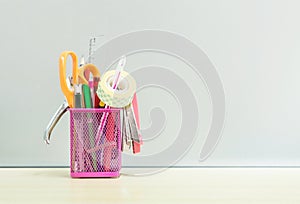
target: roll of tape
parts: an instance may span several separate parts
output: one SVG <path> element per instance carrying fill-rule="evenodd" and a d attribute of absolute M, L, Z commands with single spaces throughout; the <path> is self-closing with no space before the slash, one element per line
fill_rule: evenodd
<path fill-rule="evenodd" d="M 136 83 L 133 77 L 128 73 L 124 71 L 121 72 L 118 86 L 116 90 L 113 89 L 113 85 L 115 74 L 115 70 L 112 70 L 107 72 L 102 76 L 100 83 L 99 82 L 98 87 L 97 94 L 101 101 L 105 103 L 106 105 L 117 108 L 121 108 L 126 106 L 131 103 L 136 90 Z"/>

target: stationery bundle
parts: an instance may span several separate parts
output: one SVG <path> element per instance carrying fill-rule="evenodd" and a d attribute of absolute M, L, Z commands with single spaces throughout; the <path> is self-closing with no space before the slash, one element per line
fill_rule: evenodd
<path fill-rule="evenodd" d="M 52 130 L 63 114 L 69 110 L 70 114 L 70 155 L 71 177 L 114 177 L 118 176 L 121 168 L 121 151 L 129 151 L 134 153 L 138 153 L 142 144 L 139 119 L 138 106 L 136 94 L 136 83 L 133 77 L 128 73 L 124 69 L 126 62 L 126 56 L 121 58 L 115 70 L 108 71 L 101 76 L 99 70 L 95 65 L 90 63 L 85 64 L 83 59 L 78 67 L 77 55 L 71 51 L 65 51 L 60 55 L 59 62 L 59 72 L 61 89 L 67 99 L 59 108 L 51 120 L 45 132 L 44 138 L 47 144 L 49 144 Z M 66 76 L 66 71 L 67 57 L 71 56 L 73 64 L 72 72 L 72 76 Z"/>

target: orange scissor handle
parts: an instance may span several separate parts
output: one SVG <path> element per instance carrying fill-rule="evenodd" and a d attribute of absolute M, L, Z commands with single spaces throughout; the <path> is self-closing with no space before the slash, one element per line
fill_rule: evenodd
<path fill-rule="evenodd" d="M 59 69 L 60 83 L 62 91 L 66 98 L 70 108 L 73 108 L 74 106 L 74 90 L 70 90 L 66 82 L 66 69 L 67 57 L 70 55 L 72 58 L 73 67 L 72 74 L 72 80 L 73 85 L 76 84 L 77 84 L 78 78 L 78 61 L 77 57 L 75 53 L 71 51 L 65 51 L 61 53 L 59 60 Z"/>
<path fill-rule="evenodd" d="M 83 66 L 84 67 L 79 68 L 78 78 L 79 82 L 80 83 L 88 85 L 88 80 L 90 79 L 86 79 L 84 73 L 86 70 L 90 71 L 93 75 L 93 77 L 96 77 L 100 79 L 100 73 L 98 69 L 95 65 L 91 64 L 87 64 Z"/>

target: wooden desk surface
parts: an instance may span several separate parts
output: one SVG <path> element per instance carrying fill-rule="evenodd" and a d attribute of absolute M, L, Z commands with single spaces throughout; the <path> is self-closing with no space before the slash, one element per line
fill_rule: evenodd
<path fill-rule="evenodd" d="M 0 168 L 0 203 L 52 203 L 56 204 L 61 203 L 79 204 L 86 203 L 152 203 L 178 203 L 182 204 L 189 203 L 228 203 L 232 204 L 239 203 L 261 203 L 265 204 L 286 203 L 300 203 L 300 169 L 296 168 L 172 168 L 156 174 L 148 176 L 135 176 L 121 175 L 121 177 L 116 179 L 73 179 L 69 177 L 69 169 L 65 168 L 59 168 L 55 169 L 51 168 Z"/>

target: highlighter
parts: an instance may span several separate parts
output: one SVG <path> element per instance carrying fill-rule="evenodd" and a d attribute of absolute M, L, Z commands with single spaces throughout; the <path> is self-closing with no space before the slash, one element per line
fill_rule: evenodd
<path fill-rule="evenodd" d="M 83 97 L 84 95 L 85 108 L 93 108 L 92 105 L 91 97 L 90 88 L 88 85 L 84 84 L 82 85 Z M 95 142 L 93 134 L 93 123 L 90 123 L 89 121 L 88 125 L 89 140 L 90 144 L 90 148 L 93 148 L 95 146 Z M 94 171 L 97 171 L 97 157 L 95 152 L 93 152 L 92 155 L 92 162 Z M 91 120 L 92 119 L 92 115 L 89 113 L 87 113 L 87 116 L 88 120 Z"/>
<path fill-rule="evenodd" d="M 92 102 L 91 98 L 90 87 L 88 85 L 84 84 L 82 84 L 82 90 L 84 98 L 85 108 L 92 108 Z"/>

